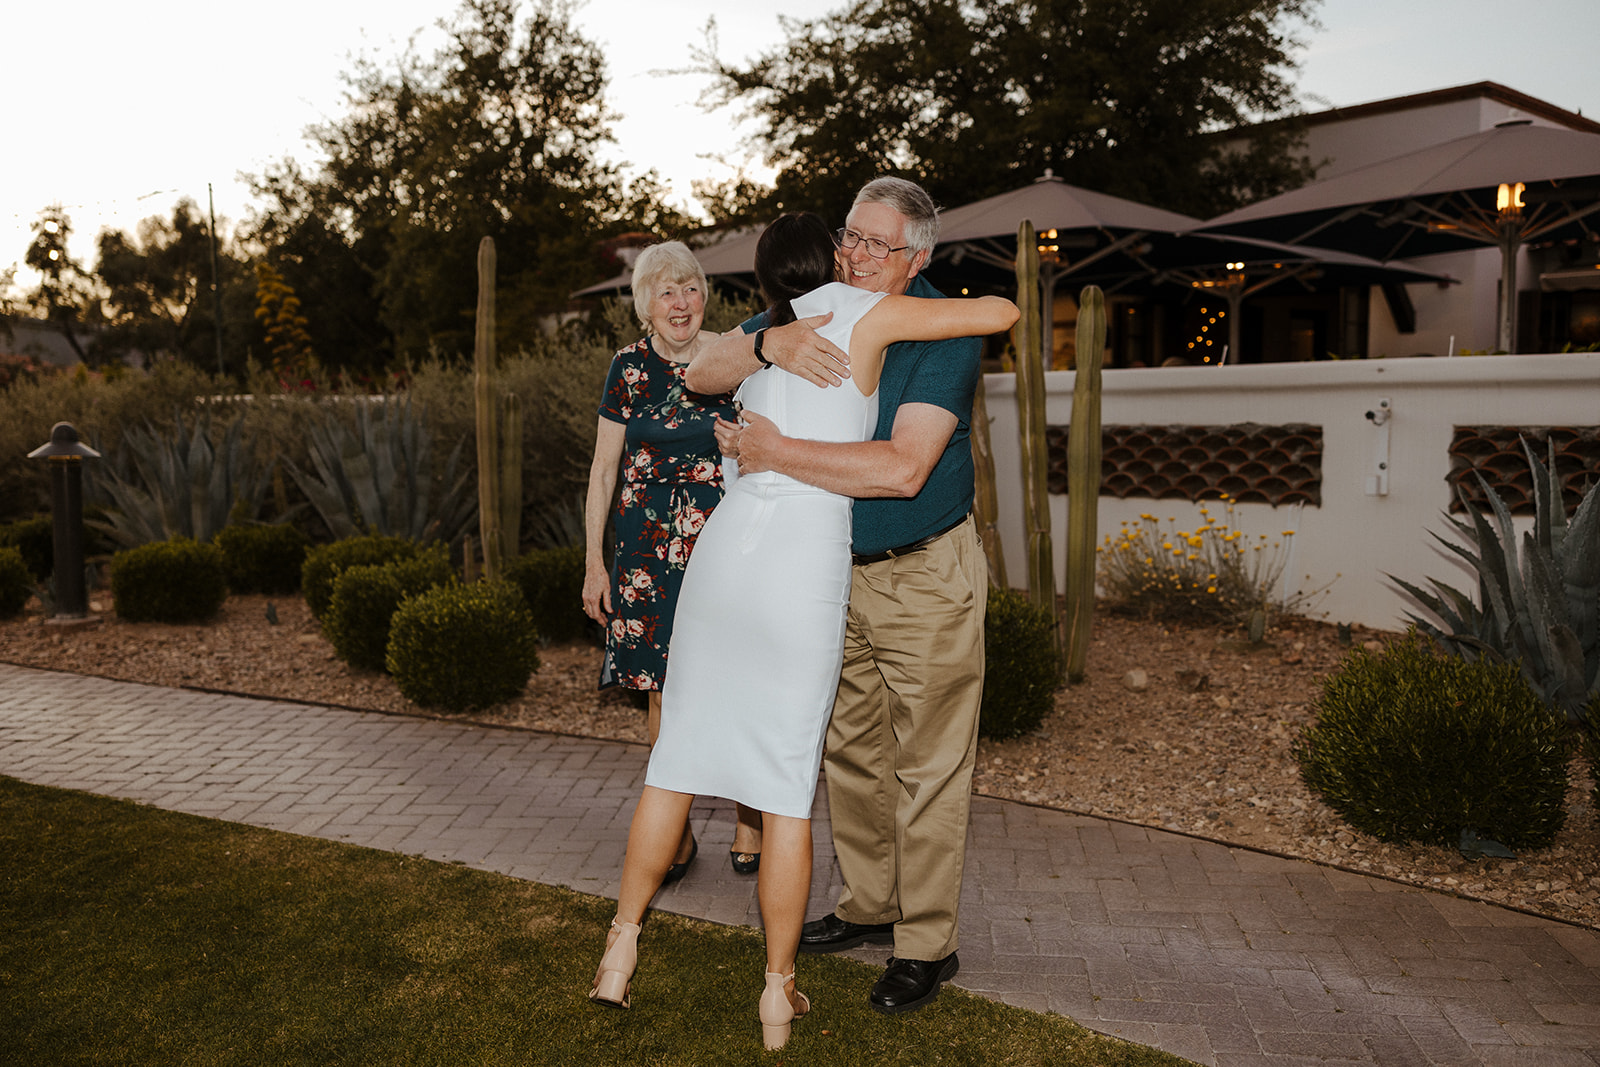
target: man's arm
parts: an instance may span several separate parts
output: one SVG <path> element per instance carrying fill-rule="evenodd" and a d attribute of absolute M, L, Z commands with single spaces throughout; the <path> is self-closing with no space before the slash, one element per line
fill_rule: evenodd
<path fill-rule="evenodd" d="M 919 493 L 959 424 L 956 415 L 934 404 L 907 403 L 897 410 L 890 440 L 853 443 L 825 442 L 784 437 L 770 420 L 752 412 L 744 413 L 745 426 L 718 421 L 717 436 L 724 453 L 736 454 L 741 474 L 770 469 L 826 490 L 851 497 L 912 497 Z"/>
<path fill-rule="evenodd" d="M 784 326 L 766 329 L 762 354 L 768 362 L 819 386 L 839 385 L 849 374 L 847 353 L 816 333 L 816 328 L 826 324 L 833 316 L 829 313 L 797 320 Z M 754 354 L 754 334 L 735 329 L 723 335 L 696 355 L 687 368 L 685 384 L 692 391 L 704 394 L 716 394 L 733 391 L 749 376 L 763 367 Z"/>

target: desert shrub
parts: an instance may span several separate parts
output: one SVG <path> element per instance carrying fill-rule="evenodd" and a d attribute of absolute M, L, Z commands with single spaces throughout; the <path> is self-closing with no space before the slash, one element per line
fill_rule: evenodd
<path fill-rule="evenodd" d="M 214 616 L 225 600 L 227 592 L 223 552 L 215 546 L 180 537 L 171 541 L 155 542 L 116 553 L 111 559 L 111 585 L 114 609 L 118 616 L 128 621 L 185 622 L 206 620 Z"/>
<path fill-rule="evenodd" d="M 337 575 L 328 609 L 321 621 L 323 632 L 339 657 L 356 668 L 383 671 L 392 617 L 404 598 L 451 582 L 454 576 L 442 545 L 408 559 L 393 560 L 386 563 L 348 567 Z"/>
<path fill-rule="evenodd" d="M 218 532 L 213 541 L 223 551 L 229 588 L 234 593 L 288 594 L 299 590 L 308 545 L 307 538 L 297 527 L 289 524 L 267 525 L 231 525 Z"/>
<path fill-rule="evenodd" d="M 386 662 L 402 694 L 419 705 L 462 711 L 478 709 L 515 698 L 539 666 L 537 630 L 519 591 L 512 583 L 503 580 L 437 588 L 405 600 L 394 616 Z"/>
<path fill-rule="evenodd" d="M 352 566 L 380 564 L 394 560 L 416 557 L 423 548 L 419 543 L 403 538 L 373 535 L 349 538 L 313 548 L 306 554 L 301 577 L 301 588 L 313 616 L 322 621 L 332 597 L 334 582 L 340 572 Z"/>
<path fill-rule="evenodd" d="M 1240 623 L 1256 612 L 1304 613 L 1327 589 L 1283 588 L 1293 530 L 1282 530 L 1276 539 L 1262 533 L 1253 538 L 1237 528 L 1234 501 L 1224 494 L 1222 518 L 1214 518 L 1208 505 L 1200 505 L 1200 523 L 1191 531 L 1177 529 L 1173 518 L 1166 527 L 1152 513 L 1141 514 L 1138 524 L 1123 523 L 1120 535 L 1107 537 L 1097 549 L 1099 584 L 1113 610 L 1172 622 Z"/>
<path fill-rule="evenodd" d="M 1385 841 L 1408 841 L 1456 846 L 1465 830 L 1514 848 L 1547 845 L 1563 825 L 1571 735 L 1565 721 L 1536 696 L 1515 664 L 1463 660 L 1441 654 L 1426 637 L 1414 631 L 1378 653 L 1357 647 L 1324 683 L 1317 705 L 1318 720 L 1303 730 L 1292 748 L 1306 785 L 1355 828 Z"/>
<path fill-rule="evenodd" d="M 148 374 L 128 374 L 107 378 L 47 371 L 30 380 L 19 380 L 0 394 L 0 455 L 17 459 L 0 465 L 0 519 L 22 518 L 50 507 L 49 464 L 21 458 L 50 438 L 52 426 L 59 421 L 70 422 L 78 429 L 84 442 L 103 452 L 99 445 L 120 440 L 125 427 L 151 422 L 164 427 L 170 424 L 175 408 L 193 412 L 196 398 L 235 392 L 232 383 L 182 361 L 157 361 Z M 220 412 L 235 405 L 211 405 Z"/>
<path fill-rule="evenodd" d="M 1054 694 L 1061 682 L 1061 664 L 1055 641 L 1054 620 L 1050 613 L 1032 604 L 1027 597 L 1017 591 L 990 586 L 985 617 L 985 644 L 986 666 L 979 725 L 980 735 L 996 739 L 1014 738 L 1035 729 L 1053 707 Z"/>
<path fill-rule="evenodd" d="M 519 588 L 542 640 L 558 642 L 576 639 L 588 630 L 590 621 L 582 609 L 582 590 L 585 573 L 585 549 L 582 544 L 569 547 L 538 550 L 523 555 L 507 568 L 505 578 Z"/>
<path fill-rule="evenodd" d="M 41 583 L 50 576 L 53 570 L 54 537 L 52 517 L 39 516 L 28 519 L 22 519 L 0 526 L 0 547 L 11 547 L 18 550 L 35 580 Z"/>
<path fill-rule="evenodd" d="M 0 618 L 10 618 L 20 613 L 34 592 L 34 577 L 19 550 L 11 547 L 0 547 Z"/>
<path fill-rule="evenodd" d="M 1484 516 L 1461 483 L 1456 490 L 1467 521 L 1444 515 L 1466 544 L 1466 548 L 1434 536 L 1468 563 L 1476 573 L 1480 603 L 1440 580 L 1429 579 L 1432 592 L 1391 576 L 1392 581 L 1427 607 L 1444 625 L 1410 614 L 1413 623 L 1448 651 L 1471 661 L 1482 655 L 1517 662 L 1539 696 L 1575 724 L 1583 721 L 1584 709 L 1600 692 L 1600 598 L 1595 595 L 1600 569 L 1600 484 L 1590 486 L 1568 521 L 1553 437 L 1548 443 L 1549 467 L 1540 462 L 1526 439 L 1522 443 L 1532 476 L 1536 515 L 1530 532 L 1517 533 L 1509 506 L 1479 473 L 1473 472 L 1492 509 L 1491 517 Z"/>

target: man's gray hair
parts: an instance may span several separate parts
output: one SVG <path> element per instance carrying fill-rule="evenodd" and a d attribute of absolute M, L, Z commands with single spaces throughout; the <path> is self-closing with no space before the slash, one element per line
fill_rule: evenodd
<path fill-rule="evenodd" d="M 866 203 L 881 203 L 892 208 L 907 220 L 903 237 L 913 255 L 918 252 L 931 252 L 937 243 L 939 232 L 938 210 L 928 193 L 920 186 L 906 179 L 886 176 L 874 179 L 860 189 L 851 208 Z"/>
<path fill-rule="evenodd" d="M 707 280 L 700 263 L 686 245 L 679 241 L 668 241 L 647 247 L 639 255 L 634 264 L 631 283 L 635 312 L 646 331 L 654 329 L 648 314 L 648 309 L 658 287 L 664 282 L 676 283 L 697 282 L 703 296 L 707 294 Z"/>

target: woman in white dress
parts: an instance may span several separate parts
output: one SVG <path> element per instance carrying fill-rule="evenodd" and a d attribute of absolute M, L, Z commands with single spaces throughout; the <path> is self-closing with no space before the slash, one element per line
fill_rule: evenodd
<path fill-rule="evenodd" d="M 757 887 L 767 940 L 766 986 L 759 1003 L 765 1047 L 783 1046 L 793 1018 L 809 1009 L 805 996 L 794 989 L 794 965 L 811 877 L 810 815 L 825 734 L 839 675 L 851 580 L 850 499 L 769 471 L 735 479 L 702 531 L 682 584 L 663 695 L 663 725 L 632 822 L 617 911 L 590 998 L 626 1008 L 640 922 L 672 859 L 673 826 L 682 826 L 694 794 L 726 797 L 763 812 L 763 854 Z M 743 406 L 773 420 L 785 436 L 851 442 L 869 439 L 877 422 L 877 385 L 885 349 L 893 342 L 984 335 L 1008 329 L 1018 317 L 1015 304 L 1002 298 L 923 299 L 866 291 L 842 284 L 833 237 L 819 217 L 808 213 L 782 215 L 763 232 L 756 253 L 756 276 L 769 303 L 767 327 L 831 311 L 834 318 L 818 331 L 850 354 L 851 377 L 839 388 L 821 388 L 771 365 L 748 378 L 736 397 Z"/>

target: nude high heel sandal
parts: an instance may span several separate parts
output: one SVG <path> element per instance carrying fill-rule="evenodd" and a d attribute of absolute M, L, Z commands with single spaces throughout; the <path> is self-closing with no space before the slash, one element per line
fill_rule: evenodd
<path fill-rule="evenodd" d="M 797 990 L 794 995 L 798 1003 L 798 1007 L 790 998 L 785 988 L 795 977 L 793 972 L 786 975 L 772 972 L 765 972 L 766 985 L 759 1002 L 759 1014 L 762 1025 L 764 1046 L 768 1051 L 783 1048 L 790 1036 L 793 1019 L 808 1013 L 810 1006 L 808 998 Z"/>
<path fill-rule="evenodd" d="M 637 961 L 637 940 L 640 930 L 639 924 L 621 922 L 613 918 L 611 928 L 617 935 L 605 951 L 589 998 L 597 1003 L 624 1009 L 630 1007 L 630 985 Z"/>

